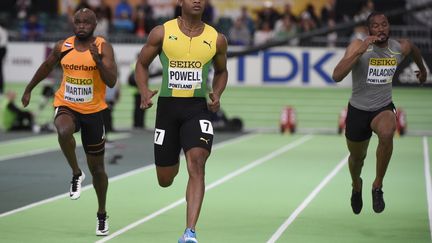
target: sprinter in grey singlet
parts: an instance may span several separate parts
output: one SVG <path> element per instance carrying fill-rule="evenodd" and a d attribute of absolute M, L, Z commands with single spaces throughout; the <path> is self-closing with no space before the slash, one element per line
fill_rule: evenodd
<path fill-rule="evenodd" d="M 392 154 L 393 146 L 393 137 L 396 127 L 395 107 L 392 102 L 392 81 L 396 68 L 406 56 L 410 56 L 418 67 L 417 77 L 422 84 L 426 79 L 426 70 L 419 49 L 407 39 L 397 40 L 389 38 L 389 23 L 386 16 L 381 13 L 374 12 L 368 16 L 366 23 L 370 34 L 363 40 L 354 40 L 347 48 L 344 56 L 334 69 L 333 78 L 336 82 L 341 82 L 352 70 L 352 94 L 348 106 L 348 112 L 346 120 L 346 134 L 347 146 L 350 152 L 349 161 L 349 168 L 352 180 L 351 206 L 354 213 L 359 214 L 363 207 L 362 194 L 363 181 L 360 176 L 372 132 L 376 133 L 379 141 L 376 152 L 377 161 L 376 176 L 372 184 L 372 196 L 373 208 L 376 213 L 381 213 L 385 207 L 382 190 L 384 177 Z"/>

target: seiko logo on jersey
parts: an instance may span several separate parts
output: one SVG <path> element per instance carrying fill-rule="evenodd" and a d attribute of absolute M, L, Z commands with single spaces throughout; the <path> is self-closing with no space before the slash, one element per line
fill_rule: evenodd
<path fill-rule="evenodd" d="M 65 69 L 81 71 L 92 71 L 97 70 L 97 66 L 89 66 L 83 65 L 67 64 L 62 64 L 63 68 Z"/>
<path fill-rule="evenodd" d="M 371 58 L 369 61 L 369 65 L 378 66 L 396 66 L 397 64 L 397 60 L 394 58 Z"/>
<path fill-rule="evenodd" d="M 75 78 L 67 76 L 65 77 L 65 81 L 72 84 L 81 85 L 91 85 L 93 84 L 93 80 L 92 79 L 84 78 L 85 79 L 81 78 Z"/>
<path fill-rule="evenodd" d="M 67 76 L 65 78 L 64 86 L 65 84 L 64 93 L 64 100 L 71 102 L 78 103 L 88 102 L 92 100 L 93 98 L 93 85 L 94 81 L 92 79 L 86 78 L 78 78 Z"/>
<path fill-rule="evenodd" d="M 200 68 L 202 67 L 202 63 L 198 61 L 170 61 L 169 64 L 170 67 L 173 68 Z"/>
<path fill-rule="evenodd" d="M 397 67 L 397 59 L 393 57 L 394 58 L 370 58 L 369 61 L 368 73 L 367 80 L 366 82 L 370 84 L 384 84 L 391 83 Z"/>

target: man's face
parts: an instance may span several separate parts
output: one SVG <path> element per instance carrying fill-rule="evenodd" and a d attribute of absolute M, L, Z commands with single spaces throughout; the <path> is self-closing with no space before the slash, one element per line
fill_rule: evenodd
<path fill-rule="evenodd" d="M 206 2 L 206 0 L 180 0 L 180 4 L 184 12 L 184 13 L 194 15 L 202 15 Z"/>
<path fill-rule="evenodd" d="M 91 13 L 87 12 L 82 12 L 75 15 L 73 24 L 74 28 L 74 32 L 76 36 L 79 40 L 86 40 L 93 36 L 93 33 L 96 26 L 96 20 L 94 16 Z"/>
<path fill-rule="evenodd" d="M 386 43 L 389 37 L 389 31 L 390 29 L 389 24 L 387 18 L 383 15 L 376 15 L 370 20 L 369 29 L 369 34 L 373 36 L 377 36 L 380 40 L 376 42 L 378 43 Z"/>

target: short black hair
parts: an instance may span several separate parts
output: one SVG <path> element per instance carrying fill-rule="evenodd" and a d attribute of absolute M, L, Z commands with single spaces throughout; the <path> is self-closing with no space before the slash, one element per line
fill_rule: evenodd
<path fill-rule="evenodd" d="M 382 12 L 374 11 L 370 14 L 369 15 L 366 20 L 366 24 L 368 28 L 370 27 L 371 23 L 371 19 L 376 16 L 382 15 L 386 17 L 387 18 L 385 14 Z"/>

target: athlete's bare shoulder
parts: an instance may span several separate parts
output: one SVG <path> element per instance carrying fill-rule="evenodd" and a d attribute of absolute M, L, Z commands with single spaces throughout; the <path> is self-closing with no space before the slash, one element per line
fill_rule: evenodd
<path fill-rule="evenodd" d="M 228 44 L 227 39 L 224 34 L 218 32 L 217 40 L 216 45 L 218 52 L 226 52 L 227 50 Z"/>
<path fill-rule="evenodd" d="M 159 25 L 155 27 L 150 31 L 147 41 L 148 43 L 154 45 L 159 43 L 161 44 L 163 40 L 164 36 L 164 27 L 163 25 Z"/>

